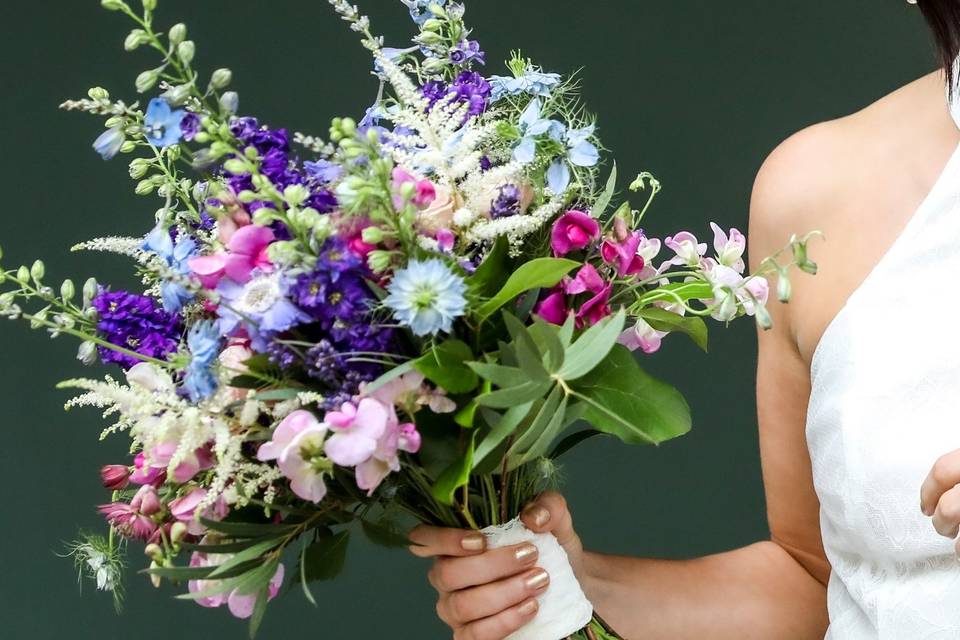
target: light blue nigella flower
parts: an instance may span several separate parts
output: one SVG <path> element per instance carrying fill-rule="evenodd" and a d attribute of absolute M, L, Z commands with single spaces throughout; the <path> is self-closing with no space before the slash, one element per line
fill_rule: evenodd
<path fill-rule="evenodd" d="M 287 330 L 298 324 L 309 324 L 314 320 L 305 312 L 293 304 L 287 296 L 291 283 L 278 271 L 258 275 L 244 285 L 239 284 L 228 278 L 221 280 L 217 288 L 222 301 L 218 309 L 220 319 L 218 328 L 222 335 L 232 335 L 240 329 L 245 329 L 250 338 L 253 349 L 259 352 L 266 351 L 270 337 L 279 332 Z"/>
<path fill-rule="evenodd" d="M 545 134 L 550 134 L 551 138 L 560 141 L 565 131 L 565 125 L 557 120 L 541 118 L 541 101 L 535 97 L 521 115 L 518 123 L 521 139 L 513 151 L 513 159 L 518 162 L 526 164 L 532 162 L 536 157 L 537 138 Z"/>
<path fill-rule="evenodd" d="M 195 240 L 187 236 L 182 237 L 175 245 L 168 230 L 163 224 L 159 224 L 151 233 L 147 235 L 142 246 L 144 250 L 155 254 L 162 259 L 174 274 L 185 277 L 191 272 L 187 261 L 195 255 L 197 246 Z M 175 280 L 166 280 L 161 283 L 161 297 L 164 310 L 170 313 L 179 312 L 183 305 L 194 298 L 194 294 L 189 291 L 182 283 Z"/>
<path fill-rule="evenodd" d="M 545 73 L 534 67 L 528 67 L 523 76 L 519 77 L 505 76 L 492 76 L 489 80 L 492 90 L 491 101 L 495 102 L 507 96 L 526 94 L 542 97 L 546 97 L 561 82 L 561 75 L 554 73 Z"/>
<path fill-rule="evenodd" d="M 172 110 L 168 102 L 161 98 L 155 98 L 150 101 L 144 119 L 144 125 L 147 139 L 153 145 L 160 148 L 169 147 L 179 142 L 183 136 L 180 124 L 187 115 L 185 110 Z"/>
<path fill-rule="evenodd" d="M 384 300 L 384 304 L 394 312 L 394 317 L 402 324 L 409 327 L 416 336 L 436 335 L 439 331 L 450 333 L 454 320 L 464 314 L 467 302 L 465 296 L 466 286 L 462 278 L 456 274 L 440 259 L 431 259 L 426 261 L 411 261 L 407 267 L 396 272 L 387 290 L 389 294 Z"/>
<path fill-rule="evenodd" d="M 118 154 L 125 140 L 125 136 L 122 127 L 117 126 L 109 129 L 104 132 L 94 141 L 93 146 L 97 153 L 105 160 L 110 160 Z"/>
<path fill-rule="evenodd" d="M 408 7 L 411 17 L 417 24 L 421 26 L 434 15 L 427 9 L 432 3 L 444 8 L 448 0 L 401 0 L 402 3 Z"/>
<path fill-rule="evenodd" d="M 216 391 L 217 381 L 214 366 L 220 352 L 219 347 L 222 339 L 215 323 L 210 321 L 204 321 L 196 324 L 190 329 L 187 339 L 187 345 L 192 357 L 185 374 L 184 386 L 191 400 L 196 402 L 209 397 Z"/>
<path fill-rule="evenodd" d="M 566 147 L 566 154 L 552 163 L 547 172 L 547 186 L 556 194 L 561 194 L 568 188 L 571 178 L 570 165 L 581 167 L 594 167 L 599 161 L 599 152 L 597 148 L 590 140 L 593 135 L 595 127 L 591 125 L 585 128 L 564 130 L 563 141 Z"/>

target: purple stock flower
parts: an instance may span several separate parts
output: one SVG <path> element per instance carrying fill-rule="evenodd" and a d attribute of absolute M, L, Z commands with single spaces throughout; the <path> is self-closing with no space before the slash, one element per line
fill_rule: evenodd
<path fill-rule="evenodd" d="M 519 188 L 516 185 L 508 184 L 501 187 L 498 196 L 492 203 L 490 211 L 493 218 L 509 217 L 520 213 L 521 199 L 522 195 Z"/>
<path fill-rule="evenodd" d="M 102 338 L 113 344 L 152 358 L 163 359 L 178 348 L 182 327 L 178 316 L 164 311 L 153 298 L 123 291 L 111 292 L 103 288 L 91 302 L 98 314 L 97 329 Z M 103 347 L 97 347 L 103 362 L 115 363 L 126 369 L 140 362 L 138 358 Z"/>

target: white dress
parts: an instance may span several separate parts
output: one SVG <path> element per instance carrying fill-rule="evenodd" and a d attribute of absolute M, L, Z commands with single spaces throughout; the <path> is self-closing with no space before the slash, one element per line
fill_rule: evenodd
<path fill-rule="evenodd" d="M 830 619 L 829 640 L 960 640 L 960 566 L 951 541 L 938 536 L 919 508 L 920 485 L 939 456 L 960 449 L 960 215 L 960 147 L 953 154 L 934 187 L 896 241 L 828 327 L 812 358 L 811 375 L 812 386 L 806 429 L 815 487 L 820 500 L 823 543 L 833 570 L 827 591 Z M 960 126 L 960 98 L 950 106 L 955 120 Z M 866 211 L 863 224 L 872 224 Z"/>

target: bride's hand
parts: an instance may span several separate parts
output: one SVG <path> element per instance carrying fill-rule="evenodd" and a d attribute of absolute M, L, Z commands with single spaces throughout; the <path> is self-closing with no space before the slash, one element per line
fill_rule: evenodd
<path fill-rule="evenodd" d="M 485 537 L 477 532 L 421 526 L 411 533 L 412 551 L 416 556 L 437 558 L 429 574 L 429 581 L 439 593 L 437 612 L 440 618 L 453 629 L 455 640 L 501 640 L 533 619 L 539 606 L 536 599 L 549 585 L 549 574 L 536 566 L 538 553 L 536 547 L 529 543 L 487 551 Z M 582 546 L 573 528 L 572 519 L 562 496 L 549 492 L 527 507 L 522 514 L 522 520 L 528 528 L 537 533 L 553 533 L 566 551 L 575 570 L 582 562 Z"/>
<path fill-rule="evenodd" d="M 940 535 L 953 539 L 960 535 L 960 449 L 942 457 L 936 462 L 921 488 L 921 511 L 932 519 L 933 526 Z M 960 541 L 957 542 L 957 551 L 960 555 Z"/>

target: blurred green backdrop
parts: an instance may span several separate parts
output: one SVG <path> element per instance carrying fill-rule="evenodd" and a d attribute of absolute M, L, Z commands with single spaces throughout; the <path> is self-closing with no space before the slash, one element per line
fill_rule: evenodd
<path fill-rule="evenodd" d="M 517 46 L 548 70 L 570 72 L 581 67 L 586 102 L 600 117 L 601 135 L 625 172 L 654 171 L 666 188 L 647 226 L 657 237 L 686 227 L 708 238 L 708 220 L 745 228 L 752 178 L 766 154 L 788 134 L 811 123 L 851 112 L 935 66 L 920 15 L 902 1 L 860 0 L 826 3 L 803 0 L 602 0 L 473 0 L 467 13 L 494 69 Z M 132 575 L 126 611 L 116 618 L 109 600 L 87 587 L 81 597 L 70 561 L 56 557 L 78 526 L 101 527 L 93 506 L 107 498 L 97 481 L 99 464 L 122 460 L 124 437 L 98 444 L 101 423 L 94 411 L 61 412 L 65 394 L 52 389 L 58 380 L 81 373 L 68 338 L 53 341 L 11 323 L 0 331 L 3 442 L 0 446 L 0 480 L 3 488 L 0 566 L 0 614 L 6 639 L 245 638 L 245 626 L 226 614 L 173 600 L 170 588 L 155 593 L 144 578 Z M 132 80 L 152 60 L 147 53 L 124 54 L 125 19 L 101 10 L 97 0 L 46 0 L 38 2 L 5 2 L 0 11 L 0 46 L 3 209 L 0 236 L 7 268 L 43 255 L 51 276 L 97 277 L 122 284 L 129 265 L 120 258 L 67 253 L 73 243 L 103 234 L 139 235 L 151 227 L 156 201 L 134 197 L 122 158 L 104 165 L 89 147 L 102 125 L 88 116 L 58 112 L 57 104 L 98 84 L 133 102 Z M 651 370 L 677 384 L 690 398 L 696 426 L 692 434 L 659 450 L 632 449 L 611 441 L 591 441 L 566 460 L 567 493 L 587 546 L 603 551 L 671 557 L 696 556 L 750 543 L 767 535 L 757 448 L 754 388 L 755 336 L 750 322 L 714 331 L 709 358 L 678 337 L 648 362 Z M 160 0 L 159 17 L 167 26 L 181 19 L 190 25 L 201 67 L 232 66 L 243 113 L 296 130 L 323 134 L 332 115 L 361 115 L 376 91 L 367 56 L 322 0 Z M 424 578 L 425 565 L 404 554 L 372 548 L 357 538 L 352 545 L 345 578 L 316 589 L 321 608 L 315 610 L 295 591 L 274 603 L 260 637 L 440 638 L 448 635 L 433 615 L 433 598 Z M 413 29 L 398 0 L 366 0 L 364 8 L 390 44 L 403 46 Z"/>

